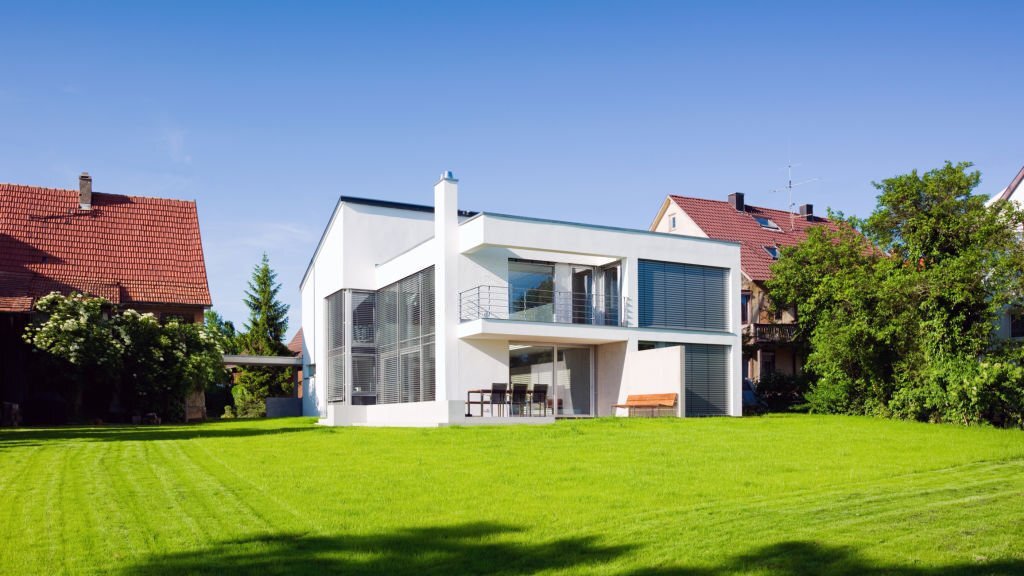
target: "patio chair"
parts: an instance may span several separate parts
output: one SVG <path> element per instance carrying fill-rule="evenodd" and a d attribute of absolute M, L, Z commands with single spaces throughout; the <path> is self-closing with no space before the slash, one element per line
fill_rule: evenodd
<path fill-rule="evenodd" d="M 505 409 L 508 402 L 508 385 L 505 383 L 493 383 L 491 387 L 491 391 L 489 396 L 491 409 L 491 416 L 495 416 L 495 406 L 499 407 L 498 408 L 499 415 L 503 416 L 505 413 Z"/>
<path fill-rule="evenodd" d="M 529 411 L 531 415 L 535 404 L 539 404 L 542 411 L 542 415 L 546 416 L 547 408 L 547 403 L 548 385 L 544 384 L 539 384 L 534 386 L 531 396 Z"/>
<path fill-rule="evenodd" d="M 511 400 L 511 411 L 512 415 L 523 416 L 529 403 L 529 392 L 527 384 L 513 384 Z"/>

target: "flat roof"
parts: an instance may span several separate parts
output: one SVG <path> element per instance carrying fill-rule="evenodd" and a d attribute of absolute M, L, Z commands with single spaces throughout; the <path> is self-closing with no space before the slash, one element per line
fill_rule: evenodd
<path fill-rule="evenodd" d="M 468 218 L 458 224 L 462 226 L 480 216 L 486 216 L 528 222 L 574 226 L 589 229 L 647 235 L 652 235 L 664 238 L 676 238 L 684 240 L 726 245 L 733 245 L 740 246 L 741 242 L 705 238 L 650 231 L 641 229 L 610 226 L 504 214 L 491 212 L 481 212 L 458 209 L 458 216 Z M 331 217 L 323 232 L 300 283 L 300 289 L 304 285 L 312 266 L 325 238 L 327 231 L 331 226 L 341 204 L 355 204 L 433 214 L 435 210 L 433 206 L 341 195 L 338 200 Z M 413 246 L 385 262 L 377 264 L 379 266 L 397 258 L 417 246 Z M 416 245 L 422 244 L 433 238 L 429 238 Z"/>
<path fill-rule="evenodd" d="M 646 235 L 664 238 L 675 238 L 690 241 L 696 241 L 717 244 L 741 246 L 740 242 L 728 240 L 721 240 L 661 232 L 657 232 L 635 228 L 631 228 L 573 222 L 549 219 L 504 214 L 500 213 L 483 212 L 459 224 L 464 225 L 479 216 L 485 216 L 519 221 L 571 226 L 598 230 Z"/>
<path fill-rule="evenodd" d="M 400 202 L 343 195 L 339 198 L 339 202 L 343 203 L 356 204 L 387 208 L 428 213 L 434 213 L 434 206 L 416 204 Z M 476 216 L 478 212 L 459 209 L 458 216 L 469 217 Z"/>

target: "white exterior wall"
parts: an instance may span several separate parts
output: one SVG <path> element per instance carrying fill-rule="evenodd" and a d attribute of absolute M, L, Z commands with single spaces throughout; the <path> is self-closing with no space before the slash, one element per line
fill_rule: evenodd
<path fill-rule="evenodd" d="M 326 361 L 325 337 L 324 298 L 344 288 L 377 290 L 376 265 L 389 260 L 430 238 L 433 233 L 433 216 L 428 213 L 357 204 L 339 203 L 326 229 L 306 275 L 300 286 L 302 309 L 301 313 L 304 341 L 304 373 L 309 374 L 309 364 L 316 365 L 316 371 L 308 384 L 309 398 L 304 388 L 303 414 L 309 416 L 329 414 L 335 408 L 326 404 Z"/>
<path fill-rule="evenodd" d="M 417 426 L 480 422 L 464 418 L 466 391 L 508 381 L 508 346 L 510 342 L 594 344 L 596 415 L 611 415 L 610 407 L 632 393 L 676 391 L 663 389 L 667 381 L 676 382 L 671 362 L 661 359 L 678 355 L 683 348 L 638 352 L 639 340 L 726 345 L 731 347 L 731 415 L 741 415 L 739 297 L 740 293 L 739 245 L 689 237 L 486 214 L 482 214 L 457 224 L 457 193 L 441 180 L 436 201 L 450 217 L 436 222 L 430 213 L 349 203 L 340 204 L 302 285 L 302 320 L 307 349 L 306 362 L 317 366 L 304 407 L 304 414 L 326 413 L 321 423 L 333 425 L 355 424 Z M 436 285 L 437 400 L 433 402 L 353 406 L 347 402 L 325 406 L 326 362 L 316 360 L 324 357 L 324 298 L 342 288 L 376 290 L 433 265 Z M 571 264 L 599 266 L 620 260 L 620 291 L 625 300 L 623 327 L 500 320 L 459 321 L 459 293 L 481 286 L 507 286 L 509 258 L 556 262 L 556 290 L 571 290 Z M 640 258 L 730 268 L 729 332 L 648 329 L 637 327 L 638 262 Z"/>
<path fill-rule="evenodd" d="M 644 394 L 678 393 L 676 414 L 681 417 L 685 412 L 685 345 L 665 348 L 630 352 L 625 371 L 630 375 L 628 381 L 623 383 L 616 404 L 625 403 L 629 395 Z M 615 415 L 623 416 L 628 414 L 628 409 L 618 408 Z"/>
<path fill-rule="evenodd" d="M 670 205 L 660 215 L 653 227 L 653 231 L 664 233 L 670 233 L 688 236 L 707 238 L 707 235 L 686 212 L 670 199 L 665 200 Z M 674 215 L 676 219 L 676 228 L 671 227 L 671 219 Z"/>

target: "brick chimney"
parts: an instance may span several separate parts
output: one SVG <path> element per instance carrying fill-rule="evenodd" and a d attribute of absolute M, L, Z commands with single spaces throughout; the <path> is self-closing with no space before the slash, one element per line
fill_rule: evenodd
<path fill-rule="evenodd" d="M 736 192 L 728 195 L 729 203 L 733 205 L 736 211 L 742 212 L 745 211 L 744 193 L 740 192 Z"/>
<path fill-rule="evenodd" d="M 88 172 L 82 172 L 79 178 L 79 199 L 80 209 L 85 210 L 91 210 L 92 204 L 92 179 Z"/>
<path fill-rule="evenodd" d="M 809 221 L 814 220 L 813 211 L 813 204 L 804 204 L 799 207 L 799 215 Z"/>

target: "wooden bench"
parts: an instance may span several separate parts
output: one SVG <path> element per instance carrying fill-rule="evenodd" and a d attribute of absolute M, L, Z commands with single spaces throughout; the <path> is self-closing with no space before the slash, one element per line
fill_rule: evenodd
<path fill-rule="evenodd" d="M 625 403 L 612 405 L 613 408 L 627 408 L 629 411 L 629 416 L 632 417 L 637 409 L 648 409 L 652 417 L 662 410 L 676 408 L 678 400 L 678 393 L 663 393 L 661 394 L 649 394 L 629 395 Z"/>

